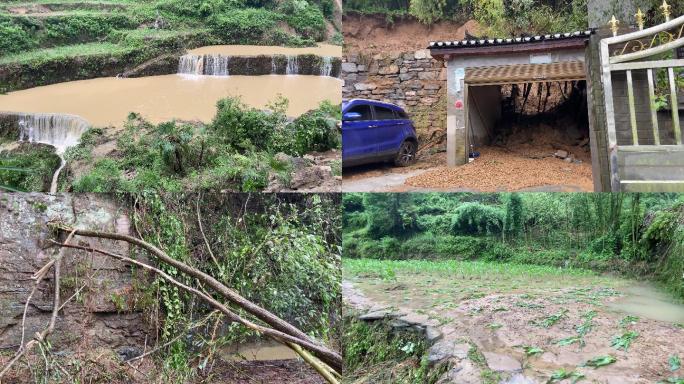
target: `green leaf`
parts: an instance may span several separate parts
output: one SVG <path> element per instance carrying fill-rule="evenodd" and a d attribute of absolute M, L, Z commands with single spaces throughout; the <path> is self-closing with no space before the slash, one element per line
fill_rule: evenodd
<path fill-rule="evenodd" d="M 527 356 L 531 356 L 543 353 L 544 351 L 543 349 L 538 347 L 532 346 L 523 346 L 524 351 Z"/>
<path fill-rule="evenodd" d="M 633 340 L 639 336 L 639 333 L 635 331 L 629 331 L 620 336 L 614 336 L 611 342 L 611 346 L 619 350 L 621 349 L 627 351 L 631 344 Z"/>
<path fill-rule="evenodd" d="M 668 360 L 669 366 L 670 366 L 670 370 L 674 372 L 675 371 L 681 368 L 681 361 L 678 355 L 671 355 Z"/>
<path fill-rule="evenodd" d="M 613 363 L 617 360 L 614 356 L 599 356 L 591 359 L 582 364 L 581 366 L 587 366 L 597 368 L 604 366 L 609 365 Z"/>

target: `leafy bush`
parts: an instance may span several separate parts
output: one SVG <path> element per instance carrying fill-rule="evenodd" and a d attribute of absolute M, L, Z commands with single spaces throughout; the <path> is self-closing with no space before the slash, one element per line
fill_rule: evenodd
<path fill-rule="evenodd" d="M 19 52 L 34 48 L 37 44 L 37 41 L 32 36 L 19 26 L 6 22 L 0 22 L 0 56 L 4 56 L 10 54 Z"/>
<path fill-rule="evenodd" d="M 263 9 L 251 9 L 246 9 L 234 10 L 225 14 L 215 15 L 209 20 L 209 25 L 215 34 L 223 39 L 225 43 L 240 44 L 258 44 L 262 42 L 267 32 L 273 29 L 277 26 L 277 22 L 281 20 L 282 16 L 274 12 Z"/>
<path fill-rule="evenodd" d="M 504 219 L 504 213 L 502 209 L 496 207 L 475 202 L 469 202 L 461 204 L 457 207 L 452 218 L 452 229 L 454 233 L 469 234 L 493 234 L 500 233 L 503 227 Z"/>
<path fill-rule="evenodd" d="M 322 11 L 317 7 L 310 4 L 305 0 L 286 0 L 279 4 L 278 10 L 286 16 L 286 20 L 289 25 L 294 28 L 296 32 L 300 34 L 305 38 L 310 38 L 316 41 L 321 41 L 325 39 L 326 26 L 325 22 L 325 18 Z"/>
<path fill-rule="evenodd" d="M 36 148 L 29 144 L 9 153 L 5 152 L 0 152 L 0 186 L 11 189 L 27 191 L 48 191 L 51 183 L 53 173 L 60 165 L 60 159 L 54 152 L 52 147 L 42 145 Z"/>

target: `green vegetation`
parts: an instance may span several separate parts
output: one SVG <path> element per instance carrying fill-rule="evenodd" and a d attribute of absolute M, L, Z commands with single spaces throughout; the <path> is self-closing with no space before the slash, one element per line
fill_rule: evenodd
<path fill-rule="evenodd" d="M 131 216 L 142 237 L 162 249 L 170 256 L 208 273 L 249 300 L 265 308 L 307 333 L 329 344 L 339 343 L 340 329 L 332 324 L 340 324 L 340 248 L 339 197 L 334 195 L 296 194 L 164 194 L 144 193 L 127 197 L 134 208 Z M 164 314 L 159 326 L 162 345 L 182 334 L 192 335 L 178 339 L 162 350 L 158 361 L 164 382 L 190 382 L 206 373 L 207 362 L 217 357 L 216 353 L 226 346 L 260 338 L 257 333 L 235 323 L 227 323 L 217 334 L 187 332 L 206 320 L 213 326 L 220 324 L 221 317 L 176 287 L 159 278 L 151 277 L 137 289 L 131 308 L 151 314 Z M 167 265 L 159 265 L 163 270 L 185 284 L 204 289 L 194 279 Z M 198 215 L 201 217 L 203 233 L 198 225 Z M 197 201 L 202 201 L 198 213 Z M 211 249 L 207 249 L 204 234 Z"/>
<path fill-rule="evenodd" d="M 28 144 L 12 151 L 4 151 L 0 152 L 0 189 L 23 191 L 45 191 L 49 189 L 53 173 L 60 165 L 60 158 L 54 153 L 54 148 L 44 145 L 37 146 L 32 144 Z"/>
<path fill-rule="evenodd" d="M 442 373 L 449 368 L 445 366 L 431 369 L 428 365 L 427 354 L 428 345 L 420 333 L 411 331 L 395 332 L 387 321 L 381 321 L 370 323 L 358 320 L 350 314 L 344 317 L 344 326 L 343 340 L 345 363 L 345 382 L 364 383 L 399 383 L 432 384 L 436 383 Z"/>
<path fill-rule="evenodd" d="M 679 297 L 684 297 L 684 286 L 681 279 L 684 263 L 684 200 L 677 194 L 549 194 L 537 193 L 515 194 L 351 194 L 344 195 L 344 251 L 347 258 L 462 260 L 475 260 L 560 267 L 578 267 L 602 272 L 613 271 L 660 282 Z"/>
<path fill-rule="evenodd" d="M 159 56 L 205 45 L 222 44 L 240 44 L 308 46 L 324 41 L 341 44 L 340 37 L 326 33 L 333 17 L 333 2 L 329 0 L 317 1 L 297 0 L 252 2 L 239 0 L 154 0 L 109 2 L 61 1 L 4 2 L 0 8 L 0 92 L 65 81 L 102 76 L 112 76 Z"/>
<path fill-rule="evenodd" d="M 587 28 L 587 0 L 431 0 L 352 0 L 345 3 L 345 12 L 383 15 L 390 21 L 398 17 L 410 16 L 428 25 L 443 21 L 451 20 L 461 22 L 473 19 L 479 23 L 484 34 L 490 37 L 507 37 L 513 35 L 541 33 L 565 32 Z"/>
<path fill-rule="evenodd" d="M 73 181 L 74 192 L 130 192 L 156 190 L 177 191 L 211 188 L 216 190 L 255 191 L 268 187 L 270 175 L 274 175 L 286 185 L 292 168 L 289 160 L 278 154 L 298 156 L 314 151 L 322 151 L 340 147 L 339 134 L 334 126 L 340 112 L 339 108 L 325 102 L 319 107 L 289 122 L 285 114 L 288 100 L 280 99 L 273 103 L 269 112 L 247 107 L 234 97 L 217 102 L 217 113 L 212 123 L 205 125 L 195 125 L 172 121 L 155 125 L 144 120 L 135 114 L 131 114 L 117 141 L 117 156 L 97 159 L 90 171 Z M 85 134 L 79 145 L 70 149 L 66 156 L 70 159 L 90 159 L 93 142 L 101 130 L 91 130 Z"/>

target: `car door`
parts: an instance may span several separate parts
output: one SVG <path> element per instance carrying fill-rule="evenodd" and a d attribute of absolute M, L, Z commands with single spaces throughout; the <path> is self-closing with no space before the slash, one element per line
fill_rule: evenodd
<path fill-rule="evenodd" d="M 402 120 L 399 120 L 394 110 L 386 107 L 375 105 L 374 108 L 374 122 L 378 144 L 378 156 L 385 158 L 393 157 L 397 152 L 403 140 L 403 130 L 401 126 Z"/>
<path fill-rule="evenodd" d="M 355 104 L 346 109 L 344 114 L 353 113 L 357 113 L 361 115 L 359 119 L 345 121 L 343 116 L 342 130 L 343 150 L 343 158 L 344 162 L 356 162 L 373 159 L 377 156 L 378 145 L 376 133 L 371 125 L 374 125 L 371 106 L 368 104 Z"/>

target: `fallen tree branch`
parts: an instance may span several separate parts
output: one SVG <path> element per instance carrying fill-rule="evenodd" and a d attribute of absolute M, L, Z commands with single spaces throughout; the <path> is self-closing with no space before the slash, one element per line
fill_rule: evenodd
<path fill-rule="evenodd" d="M 65 248 L 61 248 L 57 256 L 44 265 L 34 276 L 36 280 L 32 291 L 27 300 L 24 311 L 22 321 L 22 340 L 18 350 L 15 355 L 0 371 L 0 384 L 2 378 L 11 368 L 16 362 L 29 352 L 36 345 L 42 342 L 53 332 L 58 314 L 61 307 L 60 302 L 60 288 L 61 260 L 64 254 Z M 33 339 L 24 345 L 25 325 L 25 321 L 27 310 L 33 295 L 44 277 L 51 266 L 54 266 L 54 286 L 53 308 L 50 320 L 47 327 L 41 332 L 36 332 Z M 72 229 L 64 242 L 67 244 L 73 237 L 76 230 Z"/>
<path fill-rule="evenodd" d="M 54 243 L 63 247 L 79 249 L 91 252 L 95 252 L 118 259 L 127 263 L 135 265 L 152 272 L 158 275 L 170 283 L 201 298 L 225 315 L 231 321 L 240 323 L 249 328 L 272 338 L 281 343 L 292 343 L 300 346 L 310 351 L 317 357 L 320 355 L 329 358 L 339 355 L 325 347 L 307 340 L 301 339 L 281 331 L 261 326 L 241 317 L 226 306 L 210 296 L 193 287 L 188 286 L 178 281 L 163 271 L 148 264 L 117 254 L 107 251 L 95 248 L 69 244 L 64 244 L 52 241 Z M 341 356 L 339 361 L 333 360 L 336 364 L 342 365 Z M 338 372 L 342 372 L 334 366 L 327 364 Z M 319 357 L 326 365 L 327 361 Z M 311 365 L 317 370 L 316 366 Z"/>
<path fill-rule="evenodd" d="M 211 276 L 199 270 L 171 257 L 155 246 L 143 240 L 123 234 L 70 228 L 62 224 L 56 224 L 57 228 L 67 232 L 74 231 L 76 235 L 87 237 L 93 237 L 124 241 L 145 249 L 165 264 L 175 267 L 180 271 L 205 283 L 228 300 L 275 329 L 283 335 L 291 336 L 294 342 L 305 347 L 304 342 L 309 345 L 308 349 L 317 357 L 340 373 L 343 365 L 341 355 L 329 349 L 300 330 L 267 310 L 242 297 L 239 293 L 223 284 Z"/>

